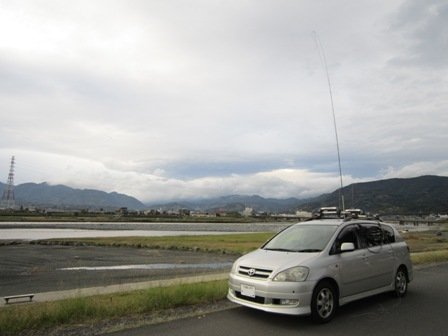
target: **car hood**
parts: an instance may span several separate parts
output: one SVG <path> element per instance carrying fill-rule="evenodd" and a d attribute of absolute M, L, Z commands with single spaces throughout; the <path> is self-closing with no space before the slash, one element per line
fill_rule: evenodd
<path fill-rule="evenodd" d="M 287 252 L 258 249 L 258 250 L 252 252 L 243 256 L 236 261 L 239 266 L 244 266 L 254 268 L 273 270 L 274 273 L 296 266 L 307 266 L 309 262 L 317 257 L 321 252 L 313 253 Z"/>

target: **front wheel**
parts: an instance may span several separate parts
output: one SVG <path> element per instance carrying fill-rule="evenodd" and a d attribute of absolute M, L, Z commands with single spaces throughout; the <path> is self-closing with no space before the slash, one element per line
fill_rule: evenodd
<path fill-rule="evenodd" d="M 330 321 L 333 317 L 336 311 L 338 301 L 336 291 L 333 285 L 329 282 L 323 281 L 315 288 L 313 293 L 311 305 L 311 316 L 314 321 L 318 323 L 326 323 Z"/>
<path fill-rule="evenodd" d="M 394 295 L 397 297 L 402 297 L 406 295 L 407 291 L 408 284 L 408 280 L 406 271 L 404 267 L 400 267 L 397 271 L 394 281 Z"/>

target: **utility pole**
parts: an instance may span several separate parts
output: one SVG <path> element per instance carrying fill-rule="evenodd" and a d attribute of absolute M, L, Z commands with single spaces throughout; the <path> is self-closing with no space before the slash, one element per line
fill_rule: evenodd
<path fill-rule="evenodd" d="M 12 156 L 10 166 L 7 183 L 3 192 L 1 206 L 2 204 L 2 208 L 11 209 L 15 207 L 14 185 L 14 174 L 15 158 L 16 157 Z"/>

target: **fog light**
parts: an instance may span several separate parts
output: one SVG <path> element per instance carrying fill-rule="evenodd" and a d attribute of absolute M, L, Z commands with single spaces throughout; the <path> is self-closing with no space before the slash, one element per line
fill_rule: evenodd
<path fill-rule="evenodd" d="M 299 300 L 295 299 L 280 299 L 280 304 L 283 305 L 297 305 L 299 304 Z"/>

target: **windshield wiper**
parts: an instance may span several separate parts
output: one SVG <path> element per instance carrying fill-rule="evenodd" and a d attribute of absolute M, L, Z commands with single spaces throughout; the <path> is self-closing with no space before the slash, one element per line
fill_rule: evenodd
<path fill-rule="evenodd" d="M 274 251 L 289 252 L 298 252 L 295 250 L 288 249 L 282 248 L 264 248 L 264 250 Z"/>
<path fill-rule="evenodd" d="M 300 249 L 302 250 L 297 250 L 294 252 L 310 253 L 316 252 L 320 252 L 323 250 L 317 249 Z"/>
<path fill-rule="evenodd" d="M 275 251 L 288 252 L 305 253 L 311 253 L 320 252 L 323 250 L 319 249 L 301 249 L 297 250 L 281 248 L 264 248 L 264 250 Z"/>

